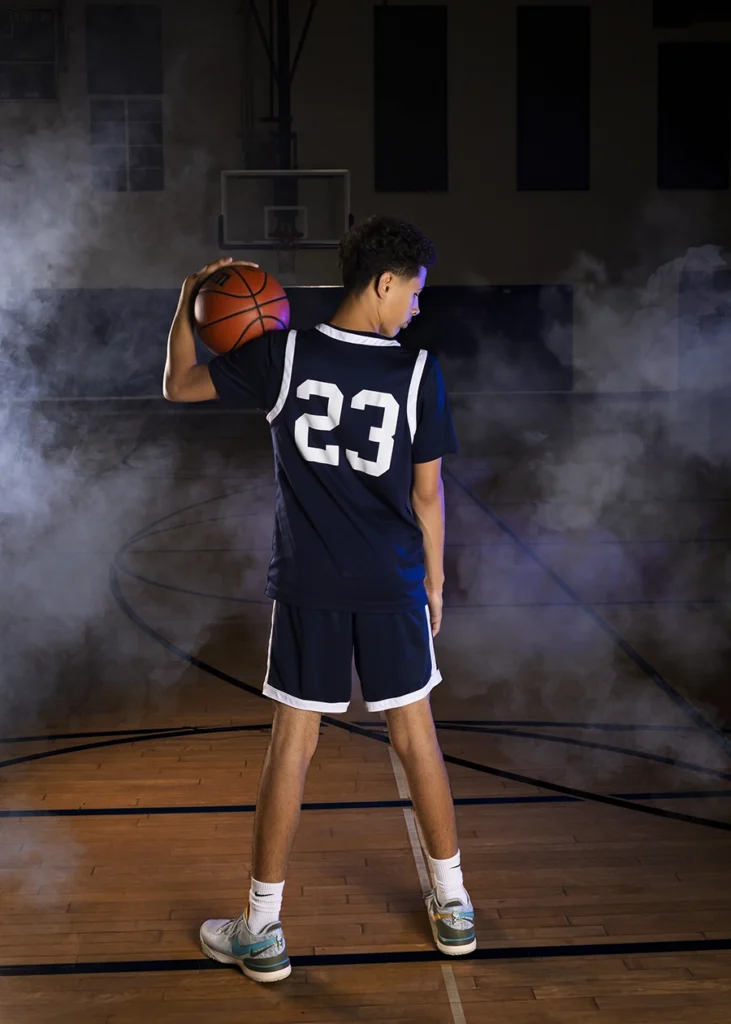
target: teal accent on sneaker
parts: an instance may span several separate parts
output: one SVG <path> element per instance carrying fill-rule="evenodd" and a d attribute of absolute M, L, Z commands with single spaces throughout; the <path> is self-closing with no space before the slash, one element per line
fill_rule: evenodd
<path fill-rule="evenodd" d="M 245 917 L 242 913 L 238 919 L 210 919 L 201 926 L 200 933 L 201 949 L 206 955 L 219 962 L 237 965 L 247 977 L 258 982 L 275 982 L 288 977 L 291 972 L 291 965 L 287 952 L 281 922 L 274 922 L 266 926 L 261 933 L 251 933 Z"/>
<path fill-rule="evenodd" d="M 438 904 L 435 890 L 426 897 L 427 910 L 435 942 L 440 951 L 451 956 L 466 955 L 475 951 L 477 945 L 474 924 L 474 910 L 471 903 L 464 904 L 459 900 L 450 900 L 443 907 Z"/>

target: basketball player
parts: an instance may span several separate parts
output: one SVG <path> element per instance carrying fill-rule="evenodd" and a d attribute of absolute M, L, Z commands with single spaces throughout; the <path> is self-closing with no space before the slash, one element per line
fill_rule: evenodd
<path fill-rule="evenodd" d="M 442 620 L 444 516 L 441 457 L 457 449 L 449 404 L 438 363 L 428 352 L 402 348 L 395 337 L 419 312 L 419 297 L 435 255 L 433 245 L 413 225 L 386 217 L 373 217 L 352 228 L 342 240 L 339 252 L 345 295 L 331 321 L 309 330 L 268 333 L 205 365 L 196 365 L 191 310 L 198 285 L 211 273 L 232 261 L 220 259 L 186 281 L 169 339 L 163 394 L 172 401 L 192 402 L 220 398 L 228 407 L 264 409 L 271 428 L 275 456 L 276 502 L 273 550 L 266 592 L 274 602 L 264 694 L 276 701 L 271 738 L 258 791 L 248 908 L 235 920 L 206 920 L 200 932 L 202 951 L 219 962 L 237 964 L 250 979 L 269 983 L 287 977 L 291 970 L 280 918 L 286 868 L 299 817 L 306 774 L 318 741 L 321 713 L 344 713 L 349 705 L 353 654 L 368 711 L 385 712 L 390 740 L 401 761 L 425 842 L 434 889 L 425 901 L 436 944 L 447 955 L 469 954 L 476 947 L 472 905 L 463 884 L 452 796 L 430 708 L 430 690 L 441 681 L 432 645 Z"/>

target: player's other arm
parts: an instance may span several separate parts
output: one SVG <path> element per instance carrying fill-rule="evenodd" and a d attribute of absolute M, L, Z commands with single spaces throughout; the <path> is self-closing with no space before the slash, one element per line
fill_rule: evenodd
<path fill-rule="evenodd" d="M 200 402 L 218 398 L 207 364 L 197 364 L 194 337 L 193 311 L 196 294 L 203 281 L 218 269 L 233 262 L 230 258 L 221 258 L 186 279 L 182 287 L 177 309 L 168 338 L 167 357 L 163 380 L 163 394 L 166 399 L 177 402 Z M 238 261 L 239 265 L 253 267 L 257 265 Z"/>
<path fill-rule="evenodd" d="M 442 615 L 442 593 L 444 581 L 444 495 L 441 471 L 441 458 L 429 462 L 414 464 L 411 495 L 411 502 L 415 517 L 422 531 L 425 557 L 425 581 L 433 635 L 439 631 Z"/>

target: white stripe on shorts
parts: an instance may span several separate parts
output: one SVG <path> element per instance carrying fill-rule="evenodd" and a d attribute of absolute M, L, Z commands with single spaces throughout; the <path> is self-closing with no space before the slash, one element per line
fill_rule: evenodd
<path fill-rule="evenodd" d="M 263 695 L 279 702 L 298 709 L 330 713 L 342 713 L 348 710 L 349 705 L 349 701 L 338 703 L 329 703 L 307 700 L 295 697 L 282 691 L 277 690 L 266 682 L 263 688 Z"/>
<path fill-rule="evenodd" d="M 274 623 L 276 608 L 276 599 L 273 603 L 271 620 L 270 633 L 268 644 L 267 659 L 266 672 L 264 682 L 264 686 L 268 685 L 271 663 L 271 656 L 273 637 Z"/>
<path fill-rule="evenodd" d="M 422 699 L 442 680 L 442 676 L 437 667 L 434 648 L 429 609 L 428 604 L 425 609 L 429 642 L 431 665 L 431 675 L 426 684 L 418 690 L 398 697 L 374 702 L 366 702 L 366 709 L 370 712 L 377 712 L 408 705 Z"/>
<path fill-rule="evenodd" d="M 266 673 L 262 692 L 264 696 L 298 709 L 334 713 L 342 713 L 348 710 L 349 702 L 337 703 L 327 703 L 307 700 L 295 697 L 273 687 L 269 683 L 274 624 L 277 604 L 276 599 L 273 603 L 270 632 L 268 647 Z"/>

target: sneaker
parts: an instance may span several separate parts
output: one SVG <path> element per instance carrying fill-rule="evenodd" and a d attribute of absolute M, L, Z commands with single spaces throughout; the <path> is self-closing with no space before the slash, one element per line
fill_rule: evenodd
<path fill-rule="evenodd" d="M 248 978 L 258 982 L 275 982 L 288 977 L 291 972 L 291 965 L 287 952 L 281 922 L 274 922 L 266 926 L 261 933 L 254 934 L 250 931 L 244 913 L 238 919 L 209 919 L 200 928 L 200 942 L 202 950 L 209 957 L 222 963 L 237 965 Z"/>
<path fill-rule="evenodd" d="M 474 911 L 471 903 L 464 904 L 458 899 L 448 901 L 443 907 L 437 903 L 436 891 L 432 891 L 426 899 L 429 918 L 435 942 L 438 948 L 442 953 L 453 956 L 465 955 L 474 951 L 477 945 L 474 924 Z"/>

